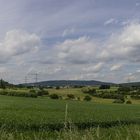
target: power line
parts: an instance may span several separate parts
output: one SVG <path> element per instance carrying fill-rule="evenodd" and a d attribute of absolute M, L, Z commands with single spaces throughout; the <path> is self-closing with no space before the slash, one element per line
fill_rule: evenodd
<path fill-rule="evenodd" d="M 36 83 L 38 82 L 38 78 L 39 74 L 37 73 L 32 73 L 28 75 L 33 75 L 35 80 L 35 84 Z"/>

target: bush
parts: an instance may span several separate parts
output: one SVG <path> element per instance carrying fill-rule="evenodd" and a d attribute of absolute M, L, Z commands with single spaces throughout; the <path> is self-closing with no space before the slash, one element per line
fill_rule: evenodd
<path fill-rule="evenodd" d="M 81 90 L 83 91 L 82 92 L 87 94 L 94 95 L 96 94 L 96 89 L 92 88 L 87 88 L 89 89 L 86 88 Z"/>
<path fill-rule="evenodd" d="M 67 94 L 67 97 L 70 99 L 75 99 L 75 96 L 72 94 Z"/>
<path fill-rule="evenodd" d="M 132 104 L 132 103 L 129 99 L 128 101 L 127 99 L 126 104 Z"/>
<path fill-rule="evenodd" d="M 131 95 L 131 98 L 138 100 L 140 100 L 140 95 Z"/>
<path fill-rule="evenodd" d="M 58 90 L 61 88 L 58 86 L 55 88 Z"/>
<path fill-rule="evenodd" d="M 124 101 L 120 99 L 117 99 L 112 102 L 114 103 L 124 103 Z"/>
<path fill-rule="evenodd" d="M 77 100 L 80 101 L 81 100 L 80 97 L 77 97 Z"/>
<path fill-rule="evenodd" d="M 56 94 L 51 94 L 49 97 L 52 99 L 59 99 L 59 96 Z"/>
<path fill-rule="evenodd" d="M 124 86 L 120 86 L 118 89 L 118 92 L 121 94 L 130 94 L 131 88 L 131 87 Z"/>
<path fill-rule="evenodd" d="M 49 92 L 45 90 L 39 90 L 37 93 L 38 96 L 49 95 Z"/>
<path fill-rule="evenodd" d="M 87 101 L 91 101 L 93 99 L 91 97 L 87 95 L 87 96 L 84 97 L 84 100 Z"/>
<path fill-rule="evenodd" d="M 102 85 L 98 88 L 101 89 L 110 89 L 110 85 Z"/>
<path fill-rule="evenodd" d="M 35 93 L 36 93 L 36 90 L 34 89 L 32 89 L 28 92 Z"/>
<path fill-rule="evenodd" d="M 26 91 L 28 92 L 22 91 L 8 90 L 2 90 L 4 91 L 0 91 L 0 95 L 14 96 L 21 97 L 29 97 L 36 98 L 37 97 L 37 93 L 30 92 Z"/>
<path fill-rule="evenodd" d="M 106 92 L 107 93 L 102 92 L 104 93 L 98 94 L 95 96 L 97 97 L 109 99 L 119 99 L 124 101 L 125 99 L 124 100 L 124 95 L 119 94 L 111 92 L 110 93 Z"/>

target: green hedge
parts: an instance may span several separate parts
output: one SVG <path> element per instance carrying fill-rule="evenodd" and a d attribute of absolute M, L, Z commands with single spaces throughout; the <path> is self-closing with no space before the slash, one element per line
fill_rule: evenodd
<path fill-rule="evenodd" d="M 20 97 L 28 97 L 37 98 L 38 94 L 37 96 L 37 93 L 26 91 L 28 92 L 23 91 L 25 92 L 21 91 L 17 91 L 7 90 L 1 90 L 0 93 L 0 95 L 15 96 Z"/>

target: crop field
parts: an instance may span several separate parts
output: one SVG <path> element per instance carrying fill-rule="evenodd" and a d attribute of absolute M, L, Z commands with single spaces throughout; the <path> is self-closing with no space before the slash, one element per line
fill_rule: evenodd
<path fill-rule="evenodd" d="M 49 95 L 56 94 L 62 97 L 58 99 L 52 99 L 47 95 L 40 96 L 36 96 L 36 98 L 31 98 L 27 96 L 23 97 L 24 95 L 28 95 L 28 93 L 37 94 L 32 91 L 34 90 L 26 89 L 6 89 L 6 94 L 3 94 L 3 91 L 1 89 L 0 102 L 0 138 L 3 140 L 31 140 L 41 140 L 55 139 L 68 140 L 80 140 L 78 139 L 90 140 L 95 139 L 104 140 L 117 140 L 134 139 L 138 140 L 140 137 L 140 100 L 131 100 L 133 104 L 116 104 L 112 103 L 114 99 L 105 99 L 92 96 L 92 100 L 89 102 L 82 100 L 87 94 L 83 93 L 81 88 L 61 88 L 59 89 L 48 89 Z M 67 94 L 72 94 L 76 97 L 80 97 L 80 100 L 67 99 Z M 118 88 L 114 87 L 109 90 L 103 90 L 107 92 L 114 91 Z M 95 87 L 98 92 L 102 91 Z M 19 95 L 21 97 L 15 97 Z M 132 98 L 129 95 L 128 98 Z M 131 131 L 135 130 L 135 132 Z"/>
<path fill-rule="evenodd" d="M 59 129 L 63 128 L 63 125 L 65 121 L 65 111 L 66 103 L 68 106 L 68 110 L 67 121 L 72 123 L 82 128 L 83 127 L 98 126 L 107 127 L 112 125 L 117 125 L 120 123 L 128 124 L 131 123 L 139 123 L 140 119 L 140 105 L 130 105 L 122 104 L 124 105 L 116 104 L 100 104 L 94 103 L 94 101 L 90 102 L 82 101 L 76 101 L 56 100 L 48 99 L 47 97 L 31 98 L 16 97 L 4 96 L 0 96 L 0 123 L 1 127 L 4 124 L 5 129 L 33 129 L 37 130 L 42 129 Z"/>

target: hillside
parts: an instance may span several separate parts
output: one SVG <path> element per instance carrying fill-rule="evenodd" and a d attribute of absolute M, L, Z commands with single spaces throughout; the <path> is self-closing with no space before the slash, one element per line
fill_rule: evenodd
<path fill-rule="evenodd" d="M 140 82 L 132 82 L 128 83 L 122 83 L 119 85 L 126 86 L 140 86 Z"/>
<path fill-rule="evenodd" d="M 56 80 L 52 81 L 44 81 L 36 83 L 32 83 L 24 84 L 21 85 L 34 86 L 90 86 L 105 85 L 113 85 L 113 83 L 105 82 L 90 80 L 92 81 L 86 81 L 82 80 L 84 81 L 80 80 Z"/>

